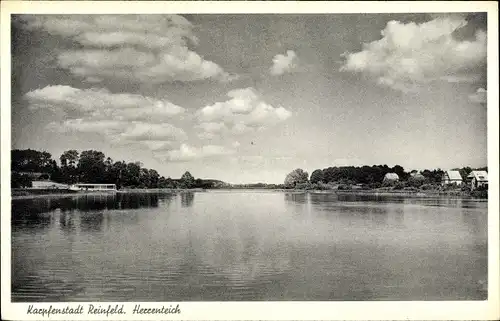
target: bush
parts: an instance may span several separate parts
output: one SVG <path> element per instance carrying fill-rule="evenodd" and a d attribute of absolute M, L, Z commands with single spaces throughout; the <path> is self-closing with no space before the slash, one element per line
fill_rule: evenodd
<path fill-rule="evenodd" d="M 31 178 L 27 175 L 22 175 L 18 173 L 14 172 L 11 176 L 11 188 L 25 188 L 32 187 L 32 182 Z"/>
<path fill-rule="evenodd" d="M 424 179 L 422 179 L 410 177 L 407 181 L 406 184 L 407 186 L 416 187 L 418 188 L 424 184 Z"/>
<path fill-rule="evenodd" d="M 425 190 L 435 190 L 436 188 L 436 186 L 432 184 L 424 184 L 420 186 L 420 189 Z"/>
<path fill-rule="evenodd" d="M 399 182 L 399 181 L 395 183 L 393 187 L 394 190 L 400 190 L 404 188 L 405 186 L 405 185 L 403 182 Z"/>
<path fill-rule="evenodd" d="M 483 187 L 478 187 L 477 189 L 471 192 L 471 196 L 478 198 L 488 198 L 488 189 Z"/>
<path fill-rule="evenodd" d="M 379 182 L 373 182 L 375 183 L 370 183 L 368 186 L 373 189 L 382 187 L 382 184 Z"/>
<path fill-rule="evenodd" d="M 343 184 L 340 184 L 337 189 L 340 190 L 350 190 L 353 188 L 349 185 Z"/>

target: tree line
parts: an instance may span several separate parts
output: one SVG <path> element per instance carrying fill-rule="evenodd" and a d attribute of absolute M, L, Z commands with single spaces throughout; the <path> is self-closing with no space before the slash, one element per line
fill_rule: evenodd
<path fill-rule="evenodd" d="M 333 187 L 334 185 L 348 187 L 353 185 L 357 185 L 366 188 L 377 188 L 385 186 L 392 186 L 397 188 L 410 187 L 418 187 L 436 185 L 440 185 L 444 172 L 442 169 L 426 169 L 419 172 L 415 170 L 407 172 L 402 166 L 398 165 L 391 167 L 384 165 L 374 165 L 357 167 L 353 166 L 331 167 L 314 170 L 309 177 L 308 173 L 302 169 L 298 168 L 289 173 L 284 180 L 284 184 L 285 188 L 311 189 L 328 189 Z M 459 171 L 464 180 L 473 170 L 487 170 L 487 167 L 479 168 L 463 167 L 451 169 Z M 384 176 L 389 173 L 396 173 L 400 179 L 396 182 L 384 182 Z"/>
<path fill-rule="evenodd" d="M 30 187 L 32 180 L 41 179 L 49 179 L 55 182 L 64 184 L 91 183 L 116 184 L 117 188 L 201 188 L 205 189 L 214 188 L 272 188 L 320 189 L 349 188 L 355 185 L 368 189 L 389 186 L 396 188 L 414 187 L 419 188 L 429 188 L 440 184 L 444 171 L 440 169 L 426 169 L 419 172 L 414 170 L 409 172 L 399 165 L 391 167 L 384 165 L 363 166 L 359 167 L 351 166 L 331 167 L 314 170 L 311 174 L 299 168 L 294 170 L 287 175 L 283 184 L 269 184 L 263 183 L 231 185 L 218 180 L 208 179 L 196 179 L 187 171 L 178 179 L 166 178 L 153 169 L 146 168 L 139 162 L 114 161 L 103 153 L 95 150 L 87 150 L 80 152 L 73 150 L 64 151 L 59 158 L 60 166 L 48 152 L 29 149 L 21 150 L 16 149 L 11 151 L 11 183 L 13 188 Z M 472 170 L 487 170 L 487 167 L 479 168 L 464 167 L 452 169 L 459 171 L 464 180 Z M 399 177 L 399 182 L 384 182 L 384 178 L 387 173 L 396 173 Z"/>
<path fill-rule="evenodd" d="M 211 188 L 222 183 L 216 180 L 195 179 L 188 170 L 178 179 L 161 176 L 156 170 L 143 167 L 142 163 L 138 162 L 113 161 L 110 157 L 106 157 L 103 152 L 94 150 L 87 150 L 80 152 L 73 150 L 64 151 L 59 158 L 60 166 L 48 152 L 29 149 L 21 150 L 11 150 L 11 188 L 31 187 L 33 180 L 42 179 L 49 179 L 55 182 L 64 184 L 89 183 L 116 184 L 117 188 Z"/>

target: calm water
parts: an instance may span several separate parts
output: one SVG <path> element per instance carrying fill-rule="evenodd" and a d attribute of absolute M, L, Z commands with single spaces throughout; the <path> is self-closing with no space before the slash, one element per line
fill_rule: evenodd
<path fill-rule="evenodd" d="M 103 196 L 86 195 L 67 197 L 14 200 L 12 206 L 12 301 L 190 301 L 213 300 L 436 300 L 487 299 L 487 202 L 463 199 L 415 198 L 247 191 L 218 191 L 180 194 L 122 194 Z"/>

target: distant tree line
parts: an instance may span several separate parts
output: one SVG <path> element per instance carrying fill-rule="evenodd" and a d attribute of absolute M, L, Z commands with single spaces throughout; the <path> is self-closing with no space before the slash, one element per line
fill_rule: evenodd
<path fill-rule="evenodd" d="M 275 188 L 316 189 L 350 189 L 354 187 L 368 189 L 383 187 L 390 187 L 394 189 L 412 188 L 429 189 L 440 185 L 444 171 L 440 169 L 426 169 L 419 172 L 415 171 L 407 172 L 400 164 L 390 167 L 386 165 L 377 165 L 356 167 L 352 166 L 332 167 L 314 170 L 311 174 L 299 168 L 292 171 L 286 176 L 283 184 L 268 184 L 264 183 L 244 184 L 229 184 L 218 180 L 194 178 L 187 170 L 180 179 L 166 178 L 153 169 L 144 168 L 141 162 L 114 161 L 103 153 L 95 150 L 88 150 L 80 152 L 73 150 L 64 151 L 59 158 L 60 166 L 47 151 L 25 150 L 11 150 L 11 183 L 13 188 L 24 187 L 30 187 L 33 180 L 40 179 L 49 179 L 55 182 L 66 184 L 83 183 L 95 183 L 116 184 L 118 188 L 161 188 L 174 189 L 201 188 L 205 189 L 214 188 L 248 188 L 271 189 Z M 463 167 L 452 170 L 458 170 L 464 180 L 474 170 L 487 170 L 487 167 L 479 168 Z M 384 182 L 384 178 L 387 173 L 396 173 L 399 177 L 398 182 Z"/>
<path fill-rule="evenodd" d="M 65 151 L 60 157 L 60 167 L 49 152 L 27 149 L 25 150 L 11 150 L 11 186 L 15 188 L 32 186 L 32 180 L 43 179 L 49 179 L 55 182 L 64 184 L 89 183 L 116 184 L 117 188 L 210 188 L 221 186 L 222 182 L 214 180 L 195 179 L 187 170 L 180 179 L 166 178 L 153 169 L 144 168 L 140 162 L 113 161 L 110 157 L 106 157 L 104 153 L 94 150 L 85 150 L 80 153 L 76 150 Z"/>
<path fill-rule="evenodd" d="M 424 186 L 424 188 L 440 184 L 444 173 L 442 169 L 426 169 L 419 172 L 415 170 L 408 172 L 400 165 L 396 165 L 392 167 L 385 165 L 374 165 L 357 167 L 353 166 L 331 167 L 313 170 L 309 178 L 307 172 L 299 168 L 295 169 L 286 176 L 284 182 L 285 188 L 308 189 L 330 189 L 334 187 L 341 188 L 349 188 L 354 185 L 364 188 L 395 187 L 396 189 L 400 188 L 411 187 L 415 188 Z M 459 171 L 464 180 L 473 170 L 487 170 L 487 167 L 479 168 L 464 167 L 452 169 Z M 389 173 L 396 173 L 400 179 L 396 182 L 384 182 L 384 176 Z"/>

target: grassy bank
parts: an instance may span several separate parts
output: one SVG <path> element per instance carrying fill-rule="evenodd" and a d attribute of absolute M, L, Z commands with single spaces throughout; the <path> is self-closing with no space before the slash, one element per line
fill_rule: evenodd
<path fill-rule="evenodd" d="M 12 189 L 12 199 L 18 199 L 31 198 L 73 196 L 83 195 L 92 196 L 98 196 L 114 194 L 145 193 L 166 193 L 173 194 L 189 192 L 224 191 L 245 191 L 243 190 L 301 193 L 311 192 L 309 193 L 366 195 L 389 196 L 424 197 L 454 197 L 469 198 L 488 199 L 488 194 L 486 190 L 469 191 L 459 190 L 392 190 L 387 188 L 371 189 L 334 190 L 314 189 L 242 189 L 238 188 L 204 189 L 198 188 L 186 189 L 156 188 L 154 189 L 121 189 L 115 192 L 98 191 L 88 192 L 77 192 L 68 190 L 56 189 L 39 190 L 31 189 Z"/>
<path fill-rule="evenodd" d="M 11 189 L 11 193 L 12 199 L 29 199 L 36 198 L 59 197 L 78 196 L 82 195 L 91 196 L 102 196 L 118 194 L 143 193 L 167 193 L 172 194 L 172 193 L 195 192 L 202 192 L 206 190 L 198 188 L 194 189 L 158 189 L 122 189 L 115 192 L 103 191 L 99 191 L 79 192 L 73 191 L 66 189 Z"/>

